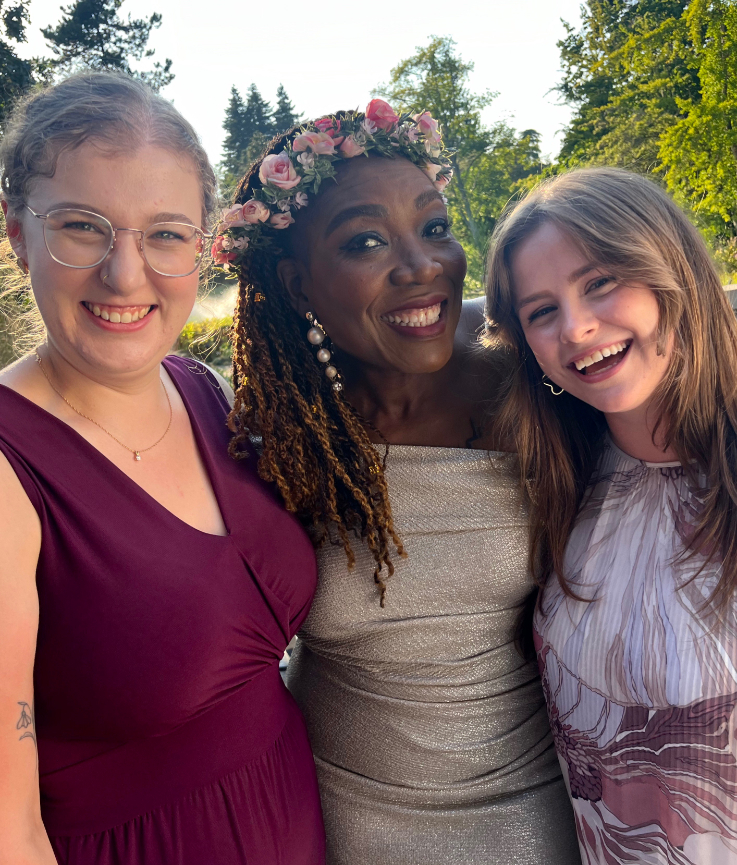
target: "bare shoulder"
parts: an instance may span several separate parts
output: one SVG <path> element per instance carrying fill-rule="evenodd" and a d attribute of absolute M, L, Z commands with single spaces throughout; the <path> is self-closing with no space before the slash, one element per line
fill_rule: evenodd
<path fill-rule="evenodd" d="M 224 394 L 231 408 L 234 406 L 234 392 L 230 383 L 216 370 L 212 367 L 206 364 L 204 364 L 213 377 L 215 378 Z"/>
<path fill-rule="evenodd" d="M 462 302 L 461 314 L 455 338 L 456 348 L 470 348 L 476 346 L 480 335 L 483 331 L 485 323 L 484 311 L 485 305 L 485 297 L 472 298 Z"/>

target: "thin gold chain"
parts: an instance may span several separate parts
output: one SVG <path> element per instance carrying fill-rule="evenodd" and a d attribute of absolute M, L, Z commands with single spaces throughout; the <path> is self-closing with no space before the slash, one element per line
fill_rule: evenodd
<path fill-rule="evenodd" d="M 160 438 L 153 444 L 146 448 L 140 449 L 135 449 L 128 446 L 121 441 L 101 424 L 78 409 L 58 390 L 51 380 L 45 369 L 40 355 L 37 348 L 35 351 L 36 359 L 42 373 L 52 389 L 74 412 L 97 426 L 112 439 L 122 447 L 132 453 L 135 461 L 141 461 L 140 455 L 156 447 L 166 436 L 170 430 L 173 418 L 173 411 L 170 399 L 165 385 L 162 380 L 161 383 L 166 397 L 169 410 L 169 421 L 166 429 Z"/>

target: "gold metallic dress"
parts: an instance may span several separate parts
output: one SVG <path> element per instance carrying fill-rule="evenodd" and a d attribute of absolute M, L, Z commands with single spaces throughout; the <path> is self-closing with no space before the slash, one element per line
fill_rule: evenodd
<path fill-rule="evenodd" d="M 328 842 L 328 865 L 573 865 L 580 861 L 572 813 L 554 749 L 536 664 L 522 661 L 512 642 L 519 611 L 532 586 L 526 567 L 527 525 L 520 502 L 514 457 L 473 450 L 392 445 L 386 469 L 396 525 L 409 553 L 389 582 L 385 609 L 379 607 L 371 556 L 358 543 L 356 569 L 349 573 L 341 546 L 321 550 L 318 592 L 289 666 L 288 684 L 305 714 L 317 764 Z"/>

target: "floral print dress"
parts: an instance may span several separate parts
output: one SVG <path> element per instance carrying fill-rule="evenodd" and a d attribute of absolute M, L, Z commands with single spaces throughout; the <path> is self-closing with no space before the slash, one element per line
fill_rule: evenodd
<path fill-rule="evenodd" d="M 704 478 L 692 483 L 679 463 L 653 464 L 633 459 L 608 441 L 567 548 L 567 570 L 582 601 L 566 596 L 555 579 L 546 589 L 535 619 L 535 636 L 552 729 L 574 808 L 583 863 L 592 865 L 638 862 L 650 865 L 737 865 L 737 599 L 720 612 L 707 603 L 722 571 L 719 563 L 705 564 L 702 556 L 683 557 L 684 547 L 706 496 Z"/>

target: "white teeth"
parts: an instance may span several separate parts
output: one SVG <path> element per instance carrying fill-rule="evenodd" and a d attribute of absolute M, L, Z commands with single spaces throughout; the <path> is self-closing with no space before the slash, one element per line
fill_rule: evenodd
<path fill-rule="evenodd" d="M 108 321 L 115 323 L 128 323 L 135 322 L 145 317 L 151 309 L 151 306 L 142 307 L 120 313 L 116 311 L 109 311 L 98 306 L 84 302 L 85 307 L 96 316 Z"/>
<path fill-rule="evenodd" d="M 608 357 L 615 355 L 623 351 L 627 346 L 627 342 L 619 342 L 600 350 L 595 351 L 582 359 L 575 361 L 575 368 L 580 371 L 587 367 Z"/>
<path fill-rule="evenodd" d="M 394 324 L 409 327 L 425 327 L 436 323 L 440 317 L 442 304 L 439 303 L 426 308 L 405 310 L 392 314 L 388 314 L 381 316 L 381 320 Z"/>

